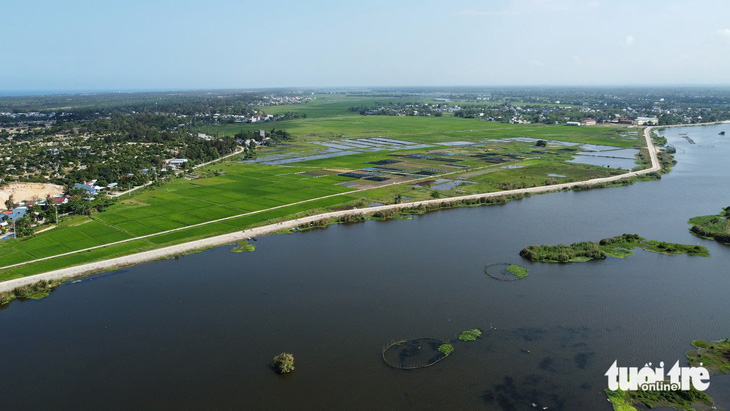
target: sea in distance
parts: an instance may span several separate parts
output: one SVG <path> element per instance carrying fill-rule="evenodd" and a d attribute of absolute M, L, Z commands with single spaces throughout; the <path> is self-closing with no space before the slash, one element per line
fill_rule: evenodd
<path fill-rule="evenodd" d="M 254 253 L 233 253 L 228 245 L 173 259 L 153 262 L 68 282 L 41 301 L 15 301 L 0 311 L 0 362 L 3 370 L 0 388 L 2 409 L 395 409 L 611 410 L 604 393 L 606 371 L 616 359 L 620 366 L 683 362 L 692 339 L 716 340 L 729 337 L 730 248 L 689 234 L 688 218 L 717 213 L 728 204 L 730 137 L 717 135 L 726 125 L 666 129 L 663 133 L 676 148 L 677 166 L 661 179 L 623 187 L 536 195 L 503 205 L 446 210 L 402 220 L 341 225 L 289 235 L 259 237 Z M 596 240 L 631 232 L 646 238 L 708 247 L 712 257 L 674 256 L 638 251 L 630 257 L 561 265 L 525 262 L 518 254 L 524 246 Z M 432 367 L 413 370 L 394 369 L 383 362 L 381 349 L 392 341 L 422 337 L 452 342 L 455 352 Z M 486 264 L 511 263 L 524 265 L 531 273 L 520 281 L 498 281 L 484 274 Z M 709 391 L 719 409 L 730 409 L 730 378 L 712 375 Z M 294 353 L 296 370 L 280 377 L 269 367 L 272 357 L 282 352 Z M 458 341 L 460 332 L 474 327 L 485 331 L 476 342 Z"/>

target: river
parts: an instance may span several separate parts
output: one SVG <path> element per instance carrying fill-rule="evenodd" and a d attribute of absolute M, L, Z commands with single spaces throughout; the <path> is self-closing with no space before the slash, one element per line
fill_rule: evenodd
<path fill-rule="evenodd" d="M 730 248 L 690 235 L 686 221 L 695 215 L 715 214 L 728 204 L 730 137 L 717 135 L 726 125 L 668 129 L 664 134 L 677 149 L 677 166 L 660 180 L 616 188 L 543 194 L 503 205 L 445 210 L 404 220 L 331 226 L 327 229 L 258 238 L 254 253 L 232 253 L 229 245 L 174 259 L 152 262 L 63 284 L 45 300 L 13 302 L 0 312 L 0 363 L 3 371 L 0 386 L 0 404 L 6 409 L 406 409 L 611 410 L 603 390 L 607 385 L 604 373 L 616 359 L 622 367 L 683 360 L 692 340 L 729 338 Z M 650 239 L 707 246 L 712 257 L 670 256 L 639 251 L 627 258 L 561 265 L 524 262 L 517 253 L 525 246 L 595 240 L 631 232 Z M 455 353 L 432 367 L 407 371 L 391 368 L 381 360 L 382 347 L 394 340 L 420 337 L 454 340 Z M 527 279 L 499 282 L 485 275 L 484 266 L 496 262 L 520 263 L 531 271 Z M 713 375 L 709 391 L 719 408 L 730 408 L 730 378 Z M 296 371 L 279 377 L 267 366 L 273 356 L 284 351 L 295 354 Z M 486 332 L 475 342 L 457 341 L 460 332 L 475 327 Z M 687 132 L 696 145 L 680 136 Z"/>

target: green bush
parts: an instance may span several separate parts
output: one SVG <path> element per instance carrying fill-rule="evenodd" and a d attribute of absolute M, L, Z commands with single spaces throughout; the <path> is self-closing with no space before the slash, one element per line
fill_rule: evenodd
<path fill-rule="evenodd" d="M 272 366 L 277 373 L 281 374 L 290 372 L 294 370 L 294 358 L 293 354 L 287 353 L 281 353 L 273 358 Z"/>

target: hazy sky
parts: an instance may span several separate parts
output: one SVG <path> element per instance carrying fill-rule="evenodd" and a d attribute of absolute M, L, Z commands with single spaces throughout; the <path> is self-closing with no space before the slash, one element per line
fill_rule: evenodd
<path fill-rule="evenodd" d="M 106 1 L 58 0 L 3 1 L 0 13 L 0 94 L 16 90 L 88 90 L 361 86 L 539 85 L 730 84 L 730 3 L 726 0 L 708 1 L 588 0 L 398 1 L 312 0 L 226 1 L 142 0 Z"/>

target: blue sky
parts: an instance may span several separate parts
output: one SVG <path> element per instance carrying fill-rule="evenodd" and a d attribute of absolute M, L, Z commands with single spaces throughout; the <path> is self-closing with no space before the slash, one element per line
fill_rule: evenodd
<path fill-rule="evenodd" d="M 548 85 L 730 84 L 730 1 L 521 0 L 385 1 L 221 1 L 130 0 L 113 2 L 72 0 L 58 1 L 24 0 L 2 4 L 0 31 L 0 94 L 20 90 L 111 90 L 361 86 Z"/>

